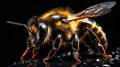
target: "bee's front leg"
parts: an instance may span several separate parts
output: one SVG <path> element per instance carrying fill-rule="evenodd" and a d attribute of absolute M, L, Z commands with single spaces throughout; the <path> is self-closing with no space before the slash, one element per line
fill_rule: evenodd
<path fill-rule="evenodd" d="M 23 60 L 26 55 L 30 52 L 30 48 L 27 48 L 24 52 L 20 58 L 20 60 Z"/>
<path fill-rule="evenodd" d="M 77 63 L 81 63 L 81 60 L 79 58 L 79 43 L 80 45 L 79 40 L 77 33 L 74 37 L 72 45 L 73 55 L 73 56 L 75 59 Z"/>
<path fill-rule="evenodd" d="M 27 41 L 27 48 L 24 52 L 20 58 L 20 60 L 23 60 L 26 55 L 30 52 L 31 48 L 30 43 L 31 45 L 30 38 L 28 38 Z"/>
<path fill-rule="evenodd" d="M 40 46 L 37 46 L 33 48 L 32 53 L 32 59 L 35 59 L 38 54 L 39 50 L 40 50 Z"/>
<path fill-rule="evenodd" d="M 55 39 L 53 43 L 52 48 L 48 54 L 46 58 L 43 59 L 43 62 L 47 61 L 53 58 L 53 57 L 59 49 L 61 46 L 62 40 L 62 36 L 63 35 L 59 34 L 56 39 Z"/>

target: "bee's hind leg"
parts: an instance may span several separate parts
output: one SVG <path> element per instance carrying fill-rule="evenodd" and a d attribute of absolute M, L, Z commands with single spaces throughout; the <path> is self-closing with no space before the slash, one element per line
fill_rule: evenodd
<path fill-rule="evenodd" d="M 112 55 L 108 55 L 106 52 L 106 47 L 103 47 L 103 46 L 100 41 L 100 40 L 96 34 L 89 28 L 86 29 L 90 32 L 88 33 L 92 33 L 94 36 L 96 40 L 92 41 L 97 49 L 98 53 L 104 57 L 104 58 L 108 59 L 112 58 Z"/>
<path fill-rule="evenodd" d="M 43 62 L 47 61 L 53 58 L 53 57 L 59 49 L 61 46 L 62 41 L 62 37 L 61 34 L 59 34 L 56 39 L 55 39 L 53 43 L 52 48 L 48 54 L 46 58 L 43 59 Z"/>

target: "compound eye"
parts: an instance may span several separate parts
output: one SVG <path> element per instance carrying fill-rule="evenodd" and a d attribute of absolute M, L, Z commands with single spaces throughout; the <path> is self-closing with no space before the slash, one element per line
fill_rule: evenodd
<path fill-rule="evenodd" d="M 47 25 L 45 23 L 39 22 L 38 21 L 39 30 L 37 34 L 37 41 L 43 41 L 47 33 Z"/>

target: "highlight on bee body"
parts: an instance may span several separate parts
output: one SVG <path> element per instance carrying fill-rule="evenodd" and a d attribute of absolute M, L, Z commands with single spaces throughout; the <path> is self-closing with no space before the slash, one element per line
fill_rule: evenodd
<path fill-rule="evenodd" d="M 97 4 L 87 8 L 84 10 L 77 13 L 72 13 L 74 12 L 70 9 L 66 8 L 56 8 L 49 11 L 45 13 L 40 16 L 35 16 L 31 18 L 27 21 L 27 25 L 20 23 L 10 21 L 6 22 L 8 23 L 25 27 L 28 31 L 29 36 L 27 40 L 27 48 L 20 58 L 21 60 L 25 59 L 23 58 L 30 53 L 31 49 L 33 51 L 32 54 L 31 58 L 34 59 L 35 59 L 39 51 L 41 45 L 46 45 L 48 42 L 52 47 L 48 54 L 47 57 L 44 58 L 43 61 L 47 61 L 53 58 L 61 46 L 63 46 L 68 47 L 65 45 L 70 45 L 71 47 L 72 52 L 73 56 L 77 63 L 80 63 L 81 61 L 79 57 L 80 44 L 82 43 L 87 47 L 92 49 L 96 52 L 98 53 L 105 58 L 109 59 L 113 57 L 106 52 L 108 43 L 106 35 L 101 26 L 95 21 L 89 18 L 96 17 L 98 17 L 106 14 L 110 12 L 112 7 L 117 3 L 114 1 L 108 1 L 106 2 L 99 3 Z M 92 45 L 92 46 L 90 45 L 91 43 Z"/>

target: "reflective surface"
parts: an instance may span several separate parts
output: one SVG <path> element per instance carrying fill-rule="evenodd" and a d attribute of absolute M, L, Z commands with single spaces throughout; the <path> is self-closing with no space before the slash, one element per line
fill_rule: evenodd
<path fill-rule="evenodd" d="M 66 53 L 59 55 L 57 55 L 52 59 L 46 62 L 43 62 L 42 59 L 35 59 L 37 60 L 32 59 L 22 60 L 18 62 L 14 62 L 14 63 L 8 66 L 9 67 L 119 67 L 120 63 L 120 47 L 117 47 L 115 51 L 110 52 L 110 53 L 113 57 L 111 59 L 107 60 L 104 58 L 103 58 L 100 56 L 94 53 L 89 53 L 92 52 L 89 48 L 87 52 L 83 54 L 81 52 L 81 56 L 80 58 L 82 62 L 79 64 L 76 63 L 72 56 L 70 52 L 69 52 L 65 54 Z"/>

